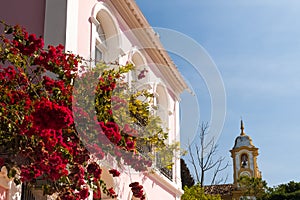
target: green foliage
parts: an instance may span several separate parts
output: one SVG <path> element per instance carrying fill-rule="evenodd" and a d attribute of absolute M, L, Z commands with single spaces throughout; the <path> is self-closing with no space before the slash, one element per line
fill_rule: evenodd
<path fill-rule="evenodd" d="M 300 190 L 300 183 L 295 182 L 293 181 L 288 182 L 290 183 L 285 184 L 281 184 L 278 186 L 274 188 L 274 192 L 287 193 L 292 193 Z"/>
<path fill-rule="evenodd" d="M 285 184 L 281 184 L 277 186 L 272 188 L 268 188 L 266 182 L 260 178 L 251 178 L 246 176 L 242 176 L 238 181 L 241 187 L 245 190 L 244 195 L 247 196 L 254 196 L 259 200 L 299 200 L 300 198 L 300 183 L 295 182 L 293 181 L 289 181 L 291 182 Z"/>
<path fill-rule="evenodd" d="M 206 194 L 204 193 L 204 189 L 198 184 L 191 187 L 184 186 L 184 194 L 182 195 L 181 200 L 221 200 L 221 197 L 218 195 L 212 195 Z"/>
<path fill-rule="evenodd" d="M 266 181 L 262 180 L 261 178 L 257 178 L 245 176 L 241 176 L 238 181 L 239 184 L 242 190 L 243 188 L 244 192 L 244 195 L 247 196 L 254 196 L 258 199 L 265 199 L 267 195 L 266 191 L 268 190 Z"/>
<path fill-rule="evenodd" d="M 152 149 L 147 152 L 142 152 L 145 157 L 150 161 L 154 163 L 155 155 L 160 155 L 160 167 L 172 168 L 174 155 L 174 151 L 179 151 L 179 143 L 175 143 L 169 145 L 165 142 L 168 137 L 168 132 L 162 127 L 162 121 L 159 116 L 155 115 L 155 108 L 153 105 L 153 94 L 145 89 L 136 89 L 133 85 L 126 82 L 125 75 L 133 69 L 133 65 L 129 64 L 122 66 L 114 66 L 113 68 L 103 63 L 98 63 L 96 67 L 89 69 L 80 80 L 75 80 L 75 89 L 73 94 L 75 98 L 77 106 L 93 114 L 95 109 L 96 113 L 97 121 L 113 121 L 120 126 L 122 138 L 118 145 L 126 149 L 126 143 L 133 142 L 135 146 L 148 146 Z M 97 143 L 97 138 L 98 130 L 93 127 L 93 123 L 91 126 L 87 126 L 91 120 L 77 120 L 77 130 L 87 135 L 89 140 L 84 142 L 87 144 L 96 144 L 111 153 L 116 151 L 115 146 L 107 144 L 103 145 Z M 134 151 L 134 155 L 138 155 L 134 148 L 127 148 L 127 150 Z M 120 161 L 121 157 L 115 158 Z M 113 90 L 109 89 L 113 86 Z M 96 88 L 96 92 L 92 91 Z M 91 93 L 95 93 L 94 97 Z"/>
<path fill-rule="evenodd" d="M 181 163 L 181 174 L 182 186 L 183 190 L 185 186 L 190 187 L 192 187 L 195 183 L 195 182 L 183 158 L 180 159 Z"/>
<path fill-rule="evenodd" d="M 285 184 L 281 184 L 273 188 L 270 188 L 268 194 L 268 198 L 267 196 L 266 200 L 296 200 L 300 199 L 300 183 L 295 182 L 293 181 L 288 182 L 290 183 Z"/>

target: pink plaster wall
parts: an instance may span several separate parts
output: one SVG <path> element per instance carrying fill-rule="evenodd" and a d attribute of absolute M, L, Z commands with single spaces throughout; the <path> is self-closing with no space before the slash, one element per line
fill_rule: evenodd
<path fill-rule="evenodd" d="M 4 188 L 5 187 L 0 186 L 0 200 L 6 200 L 8 197 L 8 189 Z"/>
<path fill-rule="evenodd" d="M 45 12 L 45 0 L 8 0 L 0 4 L 0 20 L 4 20 L 10 24 L 19 24 L 24 26 L 30 32 L 36 33 L 38 36 L 43 35 L 44 30 Z M 144 189 L 147 194 L 148 199 L 169 199 L 167 200 L 175 199 L 174 193 L 164 186 L 149 178 L 143 176 L 139 174 L 127 175 L 129 174 L 124 174 L 120 177 L 119 188 L 120 189 L 119 194 L 122 196 L 121 199 L 127 200 L 131 194 L 130 188 L 127 186 L 132 182 L 137 181 L 141 183 L 144 187 Z M 77 53 L 85 58 L 89 58 L 90 51 L 91 31 L 91 24 L 89 21 L 94 5 L 99 2 L 96 0 L 79 0 L 78 3 L 78 49 Z M 124 29 L 122 23 L 120 23 L 121 28 Z"/>
<path fill-rule="evenodd" d="M 45 7 L 45 0 L 5 0 L 0 3 L 0 20 L 4 20 L 7 23 L 13 25 L 17 24 L 21 25 L 26 28 L 27 32 L 34 33 L 38 36 L 43 36 L 44 29 Z"/>
<path fill-rule="evenodd" d="M 92 14 L 92 10 L 94 6 L 98 1 L 93 0 L 87 1 L 83 0 L 79 0 L 79 4 L 78 21 L 78 54 L 84 57 L 84 58 L 88 58 L 90 53 L 90 49 L 91 29 L 91 24 L 89 21 L 89 19 Z"/>
<path fill-rule="evenodd" d="M 121 173 L 119 185 L 118 184 L 119 189 L 118 194 L 119 192 L 119 198 L 123 200 L 131 200 L 132 193 L 130 188 L 129 185 L 131 182 L 139 182 L 143 187 L 144 192 L 146 193 L 147 199 L 152 200 L 161 200 L 159 199 L 165 200 L 169 200 L 176 199 L 175 195 L 170 189 L 154 180 L 148 177 L 141 173 L 140 174 L 136 173 L 127 174 L 123 173 Z"/>
<path fill-rule="evenodd" d="M 143 186 L 145 189 L 146 194 L 149 200 L 152 199 L 166 199 L 170 200 L 174 199 L 175 200 L 175 195 L 169 192 L 170 188 L 164 187 L 166 186 L 161 184 L 149 178 L 144 181 Z"/>

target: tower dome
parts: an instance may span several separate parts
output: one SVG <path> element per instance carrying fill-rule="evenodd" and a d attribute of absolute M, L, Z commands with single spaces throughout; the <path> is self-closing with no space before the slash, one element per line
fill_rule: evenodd
<path fill-rule="evenodd" d="M 250 148 L 254 147 L 253 142 L 252 144 L 252 139 L 247 135 L 245 134 L 244 129 L 243 121 L 241 119 L 241 131 L 240 135 L 236 138 L 235 143 L 233 149 L 236 149 L 244 146 L 246 147 L 250 147 Z"/>

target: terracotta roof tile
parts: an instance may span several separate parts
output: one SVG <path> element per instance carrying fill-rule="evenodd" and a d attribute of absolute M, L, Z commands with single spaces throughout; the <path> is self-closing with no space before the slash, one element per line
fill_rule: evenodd
<path fill-rule="evenodd" d="M 232 184 L 222 184 L 220 185 L 216 185 L 204 186 L 204 190 L 206 194 L 214 194 L 212 195 L 220 194 L 221 196 L 226 195 L 231 195 L 232 191 L 236 190 L 236 187 Z"/>

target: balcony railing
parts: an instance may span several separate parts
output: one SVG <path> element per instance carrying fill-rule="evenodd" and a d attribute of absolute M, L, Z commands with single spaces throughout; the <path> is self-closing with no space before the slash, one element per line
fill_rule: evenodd
<path fill-rule="evenodd" d="M 163 156 L 164 155 L 161 155 L 158 151 L 155 156 L 155 161 L 156 159 L 155 165 L 156 163 L 156 168 L 166 177 L 170 180 L 173 181 L 173 178 L 172 167 L 167 167 L 165 162 L 164 164 L 162 160 Z"/>
<path fill-rule="evenodd" d="M 159 171 L 170 180 L 173 181 L 172 170 L 172 168 L 170 169 L 166 167 L 161 167 L 163 168 L 159 168 Z"/>
<path fill-rule="evenodd" d="M 21 200 L 36 200 L 36 199 L 30 188 L 28 187 L 26 183 L 23 183 L 22 185 Z"/>
<path fill-rule="evenodd" d="M 159 170 L 161 174 L 168 178 L 169 180 L 173 181 L 173 178 L 172 167 L 167 167 L 163 164 L 160 153 L 158 152 L 156 153 L 155 154 L 155 160 L 154 165 L 155 163 L 155 168 Z M 152 152 L 152 148 L 150 144 L 141 143 L 137 143 L 136 150 L 140 153 L 145 157 L 151 159 L 149 156 L 149 153 L 153 154 Z"/>

